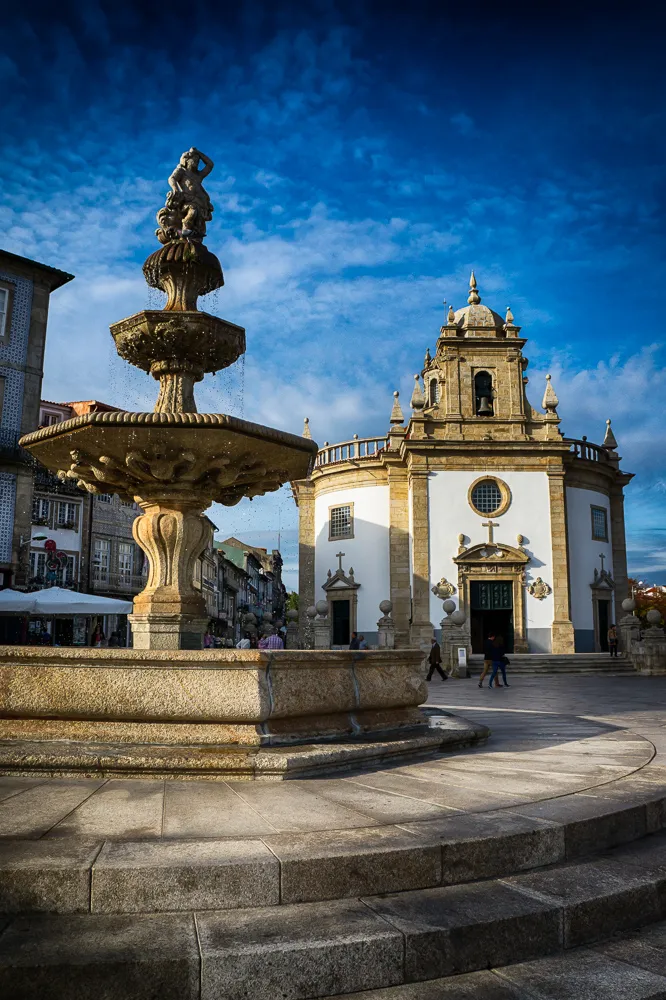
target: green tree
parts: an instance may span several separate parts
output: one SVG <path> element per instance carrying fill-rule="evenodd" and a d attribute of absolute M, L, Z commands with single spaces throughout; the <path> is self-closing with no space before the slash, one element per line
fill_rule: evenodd
<path fill-rule="evenodd" d="M 286 602 L 286 611 L 293 610 L 298 611 L 299 607 L 299 597 L 298 593 L 292 591 L 288 594 Z"/>

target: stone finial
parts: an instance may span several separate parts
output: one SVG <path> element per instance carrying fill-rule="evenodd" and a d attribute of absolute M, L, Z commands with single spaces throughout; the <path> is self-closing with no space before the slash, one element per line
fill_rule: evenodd
<path fill-rule="evenodd" d="M 379 605 L 379 609 L 383 616 L 387 616 L 391 613 L 393 606 L 391 600 L 382 600 Z"/>
<path fill-rule="evenodd" d="M 510 307 L 508 305 L 507 307 L 505 319 L 505 323 L 508 327 L 514 325 L 514 317 Z"/>
<path fill-rule="evenodd" d="M 549 413 L 556 413 L 557 407 L 559 404 L 559 400 L 552 386 L 551 375 L 547 373 L 546 378 L 546 387 L 542 403 L 542 407 Z"/>
<path fill-rule="evenodd" d="M 425 369 L 429 368 L 432 362 L 432 360 L 429 349 L 427 347 L 424 359 L 424 367 Z"/>
<path fill-rule="evenodd" d="M 617 449 L 617 442 L 611 427 L 611 421 L 609 417 L 606 422 L 606 430 L 603 443 L 603 447 L 612 450 Z"/>
<path fill-rule="evenodd" d="M 471 273 L 469 291 L 468 300 L 468 304 L 473 305 L 480 304 L 481 299 L 477 289 L 477 283 L 474 272 L 473 270 Z"/>
<path fill-rule="evenodd" d="M 302 436 L 308 439 L 312 439 L 309 423 L 309 417 L 304 417 L 304 427 Z"/>
<path fill-rule="evenodd" d="M 163 244 L 182 238 L 198 241 L 203 240 L 206 234 L 206 223 L 212 219 L 213 207 L 209 197 L 202 184 L 203 180 L 212 170 L 214 165 L 212 160 L 196 148 L 192 147 L 181 155 L 179 162 L 167 181 L 171 189 L 167 195 L 165 207 L 156 214 L 159 227 L 156 231 L 157 238 Z M 200 161 L 204 164 L 202 170 L 198 169 Z"/>
<path fill-rule="evenodd" d="M 390 425 L 402 425 L 404 421 L 404 415 L 399 400 L 399 393 L 397 390 L 393 392 L 394 400 L 390 417 Z"/>
<path fill-rule="evenodd" d="M 414 387 L 411 399 L 411 408 L 415 410 L 422 410 L 425 404 L 425 397 L 420 383 L 419 374 L 414 374 Z"/>
<path fill-rule="evenodd" d="M 449 308 L 447 316 L 447 321 L 449 326 L 455 325 L 455 313 L 452 305 L 449 305 Z"/>

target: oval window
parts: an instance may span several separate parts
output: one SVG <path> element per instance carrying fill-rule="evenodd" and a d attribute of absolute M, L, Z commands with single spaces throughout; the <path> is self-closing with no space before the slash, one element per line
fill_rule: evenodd
<path fill-rule="evenodd" d="M 474 488 L 471 495 L 471 502 L 475 509 L 480 513 L 489 515 L 494 513 L 501 507 L 503 500 L 502 493 L 499 486 L 495 480 L 488 479 L 480 481 Z"/>

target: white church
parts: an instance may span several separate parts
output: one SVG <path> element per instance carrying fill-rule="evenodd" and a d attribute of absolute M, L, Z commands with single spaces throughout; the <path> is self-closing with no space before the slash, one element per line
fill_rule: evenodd
<path fill-rule="evenodd" d="M 608 419 L 602 444 L 562 437 L 556 392 L 547 377 L 541 411 L 534 408 L 527 399 L 525 343 L 509 309 L 504 318 L 482 303 L 473 272 L 466 307 L 456 310 L 450 307 L 433 356 L 427 350 L 422 373 L 415 376 L 410 418 L 405 420 L 396 392 L 387 436 L 322 445 L 310 478 L 293 484 L 299 515 L 299 607 L 328 602 L 332 646 L 347 646 L 353 629 L 364 634 L 370 645 L 376 642 L 380 601 L 391 600 L 397 646 L 427 645 L 443 617 L 442 600 L 450 597 L 465 614 L 472 652 L 480 652 L 490 631 L 501 631 L 509 651 L 568 653 L 606 650 L 608 629 L 628 592 L 622 491 L 633 475 L 621 471 L 617 445 Z"/>

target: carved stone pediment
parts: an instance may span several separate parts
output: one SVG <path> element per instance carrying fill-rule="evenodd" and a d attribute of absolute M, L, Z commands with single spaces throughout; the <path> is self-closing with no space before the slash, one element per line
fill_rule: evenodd
<path fill-rule="evenodd" d="M 491 567 L 500 567 L 510 568 L 523 567 L 531 560 L 526 552 L 512 546 L 496 542 L 490 543 L 486 542 L 469 547 L 462 553 L 454 558 L 454 562 L 463 569 L 478 571 L 482 572 L 487 571 L 492 572 L 497 571 Z"/>
<path fill-rule="evenodd" d="M 600 571 L 595 568 L 594 573 L 594 578 L 590 585 L 593 590 L 600 590 L 613 591 L 615 587 L 614 581 L 610 573 L 604 569 Z"/>
<path fill-rule="evenodd" d="M 353 569 L 351 567 L 347 576 L 342 569 L 338 568 L 333 574 L 331 570 L 328 571 L 328 579 L 322 586 L 325 592 L 340 590 L 357 590 L 361 585 L 355 581 Z"/>

